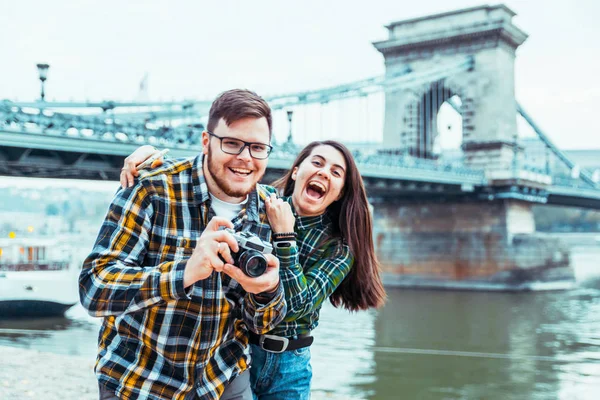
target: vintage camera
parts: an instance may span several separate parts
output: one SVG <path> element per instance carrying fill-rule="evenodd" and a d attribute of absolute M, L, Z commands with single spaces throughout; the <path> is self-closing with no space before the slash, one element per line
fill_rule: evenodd
<path fill-rule="evenodd" d="M 263 274 L 267 267 L 267 261 L 264 254 L 272 254 L 272 247 L 270 243 L 262 241 L 258 236 L 249 232 L 236 232 L 231 229 L 224 229 L 227 231 L 235 238 L 239 246 L 239 250 L 236 254 L 232 252 L 232 256 L 234 260 L 234 264 L 240 268 L 245 274 L 251 277 L 257 277 Z"/>

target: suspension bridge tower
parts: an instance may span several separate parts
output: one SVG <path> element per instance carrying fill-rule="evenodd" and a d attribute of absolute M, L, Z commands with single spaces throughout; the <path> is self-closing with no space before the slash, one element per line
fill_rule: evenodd
<path fill-rule="evenodd" d="M 481 6 L 397 22 L 388 25 L 389 39 L 373 44 L 385 56 L 386 76 L 392 76 L 408 68 L 415 73 L 448 64 L 465 57 L 473 57 L 473 67 L 440 80 L 426 81 L 417 86 L 387 90 L 383 141 L 386 148 L 424 158 L 432 158 L 433 148 L 441 130 L 437 125 L 437 117 L 441 105 L 453 98 L 461 101 L 450 103 L 462 114 L 462 147 L 465 163 L 471 167 L 492 170 L 508 168 L 513 158 L 514 135 L 517 131 L 516 121 L 517 105 L 515 98 L 514 67 L 516 49 L 526 40 L 527 35 L 512 23 L 513 11 L 503 5 Z"/>
<path fill-rule="evenodd" d="M 482 288 L 486 290 L 530 290 L 540 283 L 552 285 L 572 284 L 573 277 L 568 248 L 558 239 L 536 232 L 532 204 L 546 201 L 531 193 L 545 190 L 550 183 L 550 176 L 524 176 L 518 162 L 525 155 L 517 140 L 517 114 L 520 110 L 515 98 L 514 63 L 517 49 L 528 36 L 511 22 L 515 13 L 503 5 L 476 7 L 392 23 L 388 26 L 389 38 L 373 44 L 385 57 L 386 81 L 393 82 L 383 87 L 386 99 L 383 144 L 386 152 L 409 158 L 437 159 L 436 144 L 444 129 L 437 124 L 442 104 L 447 103 L 462 116 L 462 164 L 485 173 L 487 192 L 476 193 L 470 185 L 461 185 L 462 199 L 449 193 L 443 200 L 423 197 L 376 203 L 374 214 L 376 246 L 385 277 L 401 286 L 414 286 L 460 288 Z M 411 74 L 410 84 L 394 85 L 393 80 L 407 71 Z"/>

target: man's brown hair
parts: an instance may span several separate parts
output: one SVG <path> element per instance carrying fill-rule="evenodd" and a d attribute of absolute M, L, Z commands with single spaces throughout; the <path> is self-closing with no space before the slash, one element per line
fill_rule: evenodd
<path fill-rule="evenodd" d="M 217 125 L 221 117 L 228 126 L 232 123 L 241 119 L 250 117 L 257 118 L 265 117 L 267 121 L 269 129 L 269 140 L 271 139 L 272 129 L 272 113 L 270 108 L 266 101 L 255 93 L 251 91 L 243 89 L 234 89 L 223 92 L 219 95 L 212 104 L 209 115 L 207 130 L 212 132 Z"/>

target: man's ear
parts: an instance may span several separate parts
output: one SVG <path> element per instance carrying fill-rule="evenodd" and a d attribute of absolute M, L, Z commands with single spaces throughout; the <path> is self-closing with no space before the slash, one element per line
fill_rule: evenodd
<path fill-rule="evenodd" d="M 294 167 L 292 171 L 291 179 L 295 181 L 297 177 L 297 175 L 298 167 Z"/>
<path fill-rule="evenodd" d="M 204 155 L 208 154 L 209 145 L 210 139 L 210 137 L 207 131 L 203 131 L 202 134 L 202 140 L 201 138 L 202 144 L 202 151 Z"/>

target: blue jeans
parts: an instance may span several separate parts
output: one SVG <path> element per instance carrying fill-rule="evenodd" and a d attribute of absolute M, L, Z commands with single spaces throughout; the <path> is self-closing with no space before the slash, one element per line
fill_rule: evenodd
<path fill-rule="evenodd" d="M 268 352 L 256 345 L 251 345 L 252 357 L 252 367 L 250 368 L 252 389 L 255 400 L 306 400 L 310 398 L 310 387 L 312 375 L 312 368 L 310 362 L 310 347 L 303 348 L 291 351 L 286 351 L 282 353 L 274 353 Z"/>

